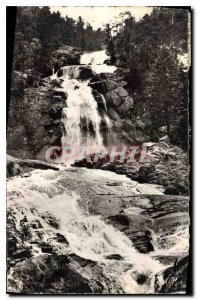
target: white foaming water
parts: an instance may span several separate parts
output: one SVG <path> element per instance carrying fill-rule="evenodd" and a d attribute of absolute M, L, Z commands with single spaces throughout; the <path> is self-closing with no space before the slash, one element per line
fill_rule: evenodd
<path fill-rule="evenodd" d="M 90 65 L 92 66 L 92 70 L 96 72 L 97 74 L 100 73 L 113 73 L 116 69 L 116 67 L 114 66 L 104 64 L 105 60 L 109 60 L 109 56 L 107 55 L 105 50 L 100 50 L 102 51 L 97 51 L 89 53 L 86 53 L 81 56 L 80 64 Z"/>
<path fill-rule="evenodd" d="M 65 133 L 62 139 L 62 144 L 77 145 L 102 145 L 102 137 L 100 133 L 100 124 L 101 118 L 98 113 L 97 103 L 92 95 L 91 88 L 87 85 L 87 81 L 80 82 L 79 80 L 75 79 L 64 78 L 63 86 L 64 90 L 68 93 L 67 102 L 67 107 L 63 111 L 63 121 L 65 129 Z"/>
<path fill-rule="evenodd" d="M 43 242 L 51 240 L 54 235 L 58 232 L 64 235 L 69 243 L 69 248 L 56 244 L 57 249 L 57 253 L 62 254 L 74 253 L 86 259 L 90 259 L 97 262 L 102 268 L 103 275 L 108 279 L 111 290 L 108 292 L 141 293 L 151 293 L 155 290 L 153 286 L 154 280 L 154 275 L 164 267 L 148 255 L 141 254 L 133 247 L 132 243 L 125 234 L 117 230 L 113 226 L 104 223 L 99 216 L 90 215 L 80 209 L 78 201 L 81 197 L 74 192 L 67 190 L 66 185 L 65 171 L 56 172 L 51 170 L 41 172 L 37 170 L 32 172 L 31 177 L 23 178 L 19 177 L 9 181 L 7 185 L 8 201 L 8 208 L 11 207 L 15 210 L 18 222 L 17 227 L 20 231 L 20 219 L 24 216 L 20 215 L 22 210 L 28 216 L 28 220 L 37 218 L 43 226 L 42 233 L 44 231 Z M 41 216 L 46 213 L 49 214 L 59 221 L 60 228 L 56 229 L 48 225 Z M 124 259 L 123 261 L 112 260 L 106 259 L 106 255 L 115 254 L 121 255 Z M 146 275 L 148 280 L 143 284 L 137 284 L 137 278 L 142 274 Z M 39 255 L 36 244 L 33 249 L 35 255 Z"/>
<path fill-rule="evenodd" d="M 111 125 L 110 120 L 107 114 L 107 109 L 105 99 L 103 95 L 101 95 L 105 108 L 105 113 L 101 116 L 99 115 L 97 102 L 95 100 L 92 94 L 92 89 L 88 86 L 89 80 L 83 80 L 78 79 L 80 74 L 80 66 L 66 66 L 61 69 L 63 73 L 62 77 L 63 81 L 62 86 L 64 90 L 68 95 L 66 105 L 67 103 L 67 107 L 63 109 L 63 116 L 62 120 L 64 125 L 65 130 L 63 133 L 62 141 L 62 145 L 70 145 L 74 146 L 89 145 L 103 145 L 103 140 L 102 136 L 100 132 L 100 124 L 102 119 L 104 120 L 107 126 L 109 135 Z M 96 73 L 105 72 L 114 72 L 116 68 L 112 66 L 108 66 L 102 63 L 109 57 L 105 54 L 105 50 L 99 51 L 90 53 L 86 53 L 81 56 L 81 64 L 91 65 L 91 69 Z M 100 70 L 97 69 L 98 66 Z"/>

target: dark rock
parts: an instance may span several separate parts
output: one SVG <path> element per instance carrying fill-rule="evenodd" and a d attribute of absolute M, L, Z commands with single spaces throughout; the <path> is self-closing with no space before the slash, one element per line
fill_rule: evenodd
<path fill-rule="evenodd" d="M 54 95 L 57 96 L 62 96 L 60 97 L 64 100 L 66 100 L 68 95 L 64 90 L 60 89 L 55 89 L 53 92 Z"/>
<path fill-rule="evenodd" d="M 57 74 L 56 72 L 57 77 L 62 77 L 64 75 L 63 70 L 61 67 L 57 72 Z"/>
<path fill-rule="evenodd" d="M 118 90 L 114 90 L 107 93 L 106 94 L 105 96 L 107 101 L 107 106 L 109 107 L 113 107 L 117 108 L 123 101 L 123 99 L 119 96 L 117 92 L 118 92 L 119 89 L 118 87 Z"/>
<path fill-rule="evenodd" d="M 14 253 L 12 256 L 13 259 L 19 259 L 21 260 L 28 259 L 33 256 L 32 255 L 31 249 L 25 249 Z"/>
<path fill-rule="evenodd" d="M 12 256 L 15 251 L 16 251 L 17 247 L 17 239 L 13 234 L 12 236 L 10 232 L 9 235 L 7 237 L 7 246 L 8 256 Z"/>
<path fill-rule="evenodd" d="M 100 75 L 97 74 L 95 75 L 90 79 L 90 83 L 94 83 L 97 82 L 102 81 L 102 79 Z"/>
<path fill-rule="evenodd" d="M 136 280 L 139 285 L 144 284 L 148 279 L 148 277 L 144 274 L 140 274 L 137 276 L 137 280 Z"/>
<path fill-rule="evenodd" d="M 148 226 L 152 226 L 146 222 L 149 222 L 142 216 L 128 215 L 130 216 L 124 215 L 124 211 L 123 213 L 114 216 L 110 216 L 106 219 L 110 220 L 110 224 L 114 226 L 114 227 L 122 232 L 124 232 L 132 242 L 134 247 L 141 253 L 148 253 L 155 250 L 154 249 L 152 242 L 152 238 L 151 233 Z"/>
<path fill-rule="evenodd" d="M 92 88 L 96 90 L 100 93 L 102 94 L 106 94 L 106 93 L 115 89 L 118 87 L 118 84 L 115 82 L 111 80 L 101 80 L 103 81 L 99 81 L 94 83 L 91 83 L 90 81 L 89 86 Z"/>
<path fill-rule="evenodd" d="M 69 255 L 68 258 L 70 260 L 72 260 L 78 263 L 80 266 L 81 267 L 83 268 L 87 266 L 92 266 L 90 267 L 96 266 L 96 262 L 90 259 L 86 259 L 77 255 L 73 253 Z"/>
<path fill-rule="evenodd" d="M 168 135 L 166 135 L 162 137 L 159 139 L 159 142 L 164 142 L 168 144 L 170 144 L 170 139 Z"/>
<path fill-rule="evenodd" d="M 60 106 L 54 106 L 56 107 L 52 107 L 49 112 L 49 115 L 51 119 L 56 120 L 60 120 L 62 117 L 62 107 Z M 53 128 L 52 126 L 51 130 Z"/>
<path fill-rule="evenodd" d="M 8 278 L 8 292 L 19 293 L 34 294 L 36 290 L 36 294 L 52 294 L 59 293 L 57 294 L 80 293 L 92 293 L 92 290 L 88 283 L 87 279 L 86 279 L 76 271 L 70 268 L 68 264 L 68 260 L 67 256 L 63 255 L 41 255 L 34 258 L 30 258 L 27 262 L 25 261 L 21 262 L 14 266 L 12 270 L 12 274 L 11 278 Z M 20 282 L 20 285 L 17 283 Z"/>
<path fill-rule="evenodd" d="M 161 294 L 165 294 L 178 293 L 182 292 L 185 293 L 186 291 L 187 278 L 188 270 L 187 272 L 188 264 L 188 257 L 185 257 L 178 262 L 175 259 L 175 262 L 173 266 L 169 267 L 156 275 L 158 283 L 156 284 L 155 285 L 155 292 Z"/>
<path fill-rule="evenodd" d="M 53 87 L 60 88 L 61 88 L 61 84 L 59 80 L 55 79 L 54 79 L 50 81 L 50 83 Z"/>
<path fill-rule="evenodd" d="M 131 111 L 132 107 L 133 109 L 134 102 L 132 98 L 128 96 L 127 95 L 124 99 L 123 103 L 118 107 L 118 112 L 119 112 L 121 116 L 125 117 L 128 116 Z"/>
<path fill-rule="evenodd" d="M 114 107 L 118 107 L 124 102 L 125 102 L 126 97 L 128 97 L 128 93 L 125 89 L 121 87 L 117 87 L 117 88 L 112 90 L 106 94 L 106 96 L 107 104 L 113 107 L 114 105 Z"/>
<path fill-rule="evenodd" d="M 108 59 L 107 58 L 104 62 L 104 64 L 108 65 L 112 65 L 111 61 Z"/>
<path fill-rule="evenodd" d="M 54 52 L 53 53 L 53 61 L 55 72 L 59 69 L 64 66 L 71 65 L 79 65 L 80 63 L 80 56 L 82 53 L 81 49 L 70 47 L 72 46 L 63 45 L 65 46 L 63 46 Z"/>
<path fill-rule="evenodd" d="M 63 235 L 59 233 L 55 234 L 57 235 L 57 241 L 61 243 L 69 244 L 67 240 L 64 235 Z"/>
<path fill-rule="evenodd" d="M 53 71 L 51 67 L 46 65 L 42 68 L 42 77 L 48 77 L 52 75 L 53 75 Z"/>
<path fill-rule="evenodd" d="M 102 116 L 102 112 L 105 111 L 106 111 L 106 107 L 105 98 L 104 100 L 102 96 L 98 91 L 94 90 L 93 89 L 92 93 L 94 97 L 94 98 L 96 101 L 97 102 L 99 111 Z"/>
<path fill-rule="evenodd" d="M 114 220 L 118 222 L 122 225 L 127 226 L 129 226 L 130 222 L 129 218 L 125 215 L 119 214 L 115 216 L 114 219 Z"/>
<path fill-rule="evenodd" d="M 108 108 L 107 112 L 109 117 L 114 120 L 116 121 L 120 121 L 121 119 L 119 115 L 115 109 L 111 107 L 108 107 Z"/>
<path fill-rule="evenodd" d="M 60 95 L 56 95 L 52 97 L 52 105 L 55 104 L 61 104 L 62 100 L 62 97 Z"/>
<path fill-rule="evenodd" d="M 7 138 L 7 149 L 8 153 L 14 156 L 21 158 L 37 158 L 38 153 L 41 151 L 45 144 L 50 143 L 50 137 L 46 133 L 44 129 L 44 125 L 50 120 L 48 115 L 50 108 L 50 103 L 51 91 L 49 87 L 40 87 L 38 88 L 26 88 L 23 95 L 13 96 L 10 102 L 9 113 L 8 127 Z"/>
<path fill-rule="evenodd" d="M 6 166 L 7 172 L 7 178 L 10 177 L 15 176 L 21 173 L 21 169 L 19 163 L 18 165 L 17 161 L 11 160 L 7 160 Z"/>
<path fill-rule="evenodd" d="M 37 160 L 25 159 L 20 159 L 7 155 L 7 163 L 8 169 L 7 171 L 8 177 L 13 176 L 24 173 L 33 169 L 41 169 L 45 170 L 49 169 L 56 170 L 56 171 L 60 169 L 56 166 L 52 164 L 45 162 Z M 15 172 L 11 172 L 12 168 L 10 171 L 10 165 L 11 163 L 11 167 L 15 169 L 15 165 L 17 169 L 18 170 L 20 171 Z"/>
<path fill-rule="evenodd" d="M 149 179 L 152 173 L 153 171 L 154 173 L 155 167 L 155 166 L 150 164 L 149 165 L 141 166 L 138 171 L 138 180 L 140 183 L 144 183 L 149 182 Z"/>
<path fill-rule="evenodd" d="M 91 68 L 86 66 L 87 67 L 80 67 L 79 70 L 80 71 L 79 74 L 78 79 L 82 80 L 86 80 L 91 78 L 93 76 L 93 72 Z"/>
<path fill-rule="evenodd" d="M 37 220 L 32 221 L 30 224 L 30 226 L 34 229 L 44 228 L 43 227 L 40 221 L 40 220 L 37 219 Z"/>
<path fill-rule="evenodd" d="M 44 213 L 46 214 L 42 214 L 41 217 L 47 224 L 56 229 L 59 229 L 60 225 L 58 220 L 53 216 L 48 213 Z"/>
<path fill-rule="evenodd" d="M 121 256 L 122 255 L 117 254 L 110 254 L 112 255 L 108 255 L 104 258 L 111 260 L 117 260 L 120 261 L 125 259 Z"/>
<path fill-rule="evenodd" d="M 41 246 L 41 251 L 44 253 L 51 253 L 52 255 L 53 251 L 53 246 L 45 244 Z"/>
<path fill-rule="evenodd" d="M 145 230 L 140 230 L 131 232 L 131 234 L 126 230 L 125 229 L 125 234 L 129 234 L 129 236 L 133 243 L 135 248 L 141 253 L 148 253 L 154 251 L 154 247 L 152 243 L 152 238 L 150 232 L 151 231 Z"/>

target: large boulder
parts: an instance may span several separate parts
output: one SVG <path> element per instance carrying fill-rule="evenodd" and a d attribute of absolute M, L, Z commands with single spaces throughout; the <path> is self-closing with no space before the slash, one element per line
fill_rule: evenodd
<path fill-rule="evenodd" d="M 13 270 L 11 278 L 8 278 L 8 292 L 14 293 L 18 293 L 35 294 L 35 290 L 37 294 L 51 294 L 56 293 L 60 294 L 75 293 L 92 293 L 92 290 L 88 283 L 88 281 L 84 278 L 76 271 L 72 269 L 69 265 L 69 258 L 65 255 L 52 255 L 44 254 L 21 262 L 16 265 Z M 44 253 L 49 250 L 44 249 Z"/>
<path fill-rule="evenodd" d="M 111 107 L 109 107 L 107 111 L 108 115 L 111 119 L 116 121 L 120 121 L 120 119 L 121 119 L 119 115 L 115 109 Z"/>
<path fill-rule="evenodd" d="M 61 68 L 57 71 L 57 75 L 58 77 L 62 77 L 62 76 L 66 75 L 71 79 L 87 80 L 91 78 L 94 74 L 91 67 L 89 66 L 80 66 L 76 65 L 78 66 L 65 66 Z"/>
<path fill-rule="evenodd" d="M 121 110 L 123 110 L 125 104 L 126 98 L 128 103 L 129 99 L 128 93 L 123 87 L 119 87 L 109 92 L 105 95 L 107 101 L 107 105 L 109 106 L 116 107 L 121 107 Z M 128 107 L 125 107 L 126 110 Z M 121 105 L 122 103 L 122 107 Z M 128 104 L 126 105 L 128 106 Z M 133 102 L 132 103 L 133 105 Z"/>
<path fill-rule="evenodd" d="M 7 177 L 12 177 L 20 174 L 21 175 L 24 173 L 26 173 L 34 169 L 38 169 L 45 170 L 50 169 L 54 170 L 58 170 L 60 169 L 52 164 L 37 160 L 25 159 L 20 159 L 7 155 L 6 160 Z"/>
<path fill-rule="evenodd" d="M 174 265 L 155 275 L 155 292 L 159 294 L 174 294 L 179 293 L 177 294 L 184 293 L 185 295 L 187 285 L 188 265 L 188 256 L 187 256 L 182 259 L 178 261 L 179 260 L 175 259 L 174 264 Z"/>
<path fill-rule="evenodd" d="M 121 116 L 126 117 L 133 107 L 134 102 L 132 98 L 133 97 L 127 96 L 124 98 L 124 102 L 118 107 L 118 110 Z"/>
<path fill-rule="evenodd" d="M 142 216 L 128 215 L 127 215 L 123 213 L 119 214 L 116 214 L 118 215 L 108 217 L 108 219 L 111 225 L 112 225 L 119 230 L 125 233 L 129 238 L 132 242 L 135 248 L 141 253 L 148 253 L 155 250 L 154 249 L 154 248 L 152 240 L 151 232 L 148 226 L 150 226 L 150 221 Z"/>
<path fill-rule="evenodd" d="M 82 80 L 86 80 L 90 79 L 93 75 L 94 74 L 91 68 L 92 67 L 84 66 L 82 67 L 81 65 L 79 68 L 79 72 L 78 79 Z"/>
<path fill-rule="evenodd" d="M 64 66 L 73 65 L 79 65 L 80 63 L 80 57 L 82 53 L 81 49 L 72 47 L 70 46 L 65 45 L 53 52 L 53 59 L 52 59 L 55 72 L 59 69 Z"/>
<path fill-rule="evenodd" d="M 115 82 L 111 80 L 100 80 L 102 81 L 92 82 L 94 83 L 90 82 L 89 85 L 90 87 L 105 95 L 106 93 L 115 89 L 116 88 L 118 88 L 118 84 Z"/>

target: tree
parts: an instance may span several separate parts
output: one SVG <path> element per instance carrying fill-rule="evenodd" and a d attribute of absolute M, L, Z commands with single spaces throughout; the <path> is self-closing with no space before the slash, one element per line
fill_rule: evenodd
<path fill-rule="evenodd" d="M 106 30 L 105 28 L 106 34 L 106 39 L 107 47 L 106 51 L 107 55 L 109 55 L 111 59 L 111 63 L 113 64 L 116 60 L 115 50 L 113 38 L 111 32 L 112 29 L 109 24 L 106 24 Z"/>

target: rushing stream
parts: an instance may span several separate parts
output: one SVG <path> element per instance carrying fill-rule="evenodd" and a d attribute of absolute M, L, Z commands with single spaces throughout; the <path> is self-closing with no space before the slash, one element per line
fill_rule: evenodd
<path fill-rule="evenodd" d="M 79 201 L 83 200 L 78 192 L 67 189 L 67 176 L 72 177 L 73 168 L 68 168 L 70 169 L 57 172 L 53 171 L 33 171 L 31 177 L 25 178 L 18 178 L 14 180 L 10 180 L 7 187 L 8 197 L 8 208 L 12 207 L 16 211 L 18 223 L 16 227 L 20 228 L 21 211 L 28 216 L 29 222 L 36 217 L 41 223 L 43 227 L 42 232 L 46 232 L 43 237 L 43 242 L 47 242 L 53 236 L 58 232 L 64 235 L 69 243 L 69 250 L 65 247 L 60 247 L 56 249 L 58 254 L 75 253 L 81 257 L 95 261 L 103 268 L 103 274 L 108 278 L 111 288 L 111 292 L 122 293 L 151 293 L 154 289 L 154 274 L 161 270 L 163 267 L 159 262 L 152 259 L 150 255 L 142 254 L 135 249 L 127 236 L 102 220 L 101 216 L 96 216 L 92 215 L 80 208 Z M 120 182 L 125 192 L 129 192 L 129 188 L 138 187 L 143 189 L 143 185 L 138 186 L 124 176 L 98 170 L 91 170 L 81 169 L 79 176 L 84 176 L 93 186 L 98 179 L 103 185 L 107 181 Z M 55 229 L 51 227 L 45 222 L 41 216 L 47 214 L 60 221 L 60 229 Z M 121 261 L 105 259 L 105 256 L 113 254 L 118 254 L 125 260 Z M 147 279 L 144 284 L 137 285 L 137 279 L 141 274 L 146 275 Z M 33 249 L 35 255 L 41 254 L 39 247 L 35 244 Z M 150 186 L 150 194 L 156 193 L 161 194 L 158 190 Z M 12 193 L 13 189 L 16 194 L 20 194 L 20 201 Z M 36 231 L 32 239 L 36 238 Z M 77 179 L 74 176 L 73 180 Z"/>
<path fill-rule="evenodd" d="M 67 107 L 63 111 L 63 121 L 65 130 L 63 134 L 62 144 L 67 144 L 76 146 L 81 145 L 103 145 L 103 139 L 102 135 L 100 131 L 100 125 L 102 118 L 105 120 L 105 123 L 110 130 L 110 121 L 106 113 L 102 116 L 99 115 L 97 102 L 95 100 L 93 96 L 91 88 L 88 86 L 89 80 L 82 80 L 78 79 L 80 74 L 80 66 L 67 66 L 62 68 L 63 74 L 61 78 L 63 81 L 62 86 L 65 91 L 68 95 L 67 100 Z M 116 67 L 104 64 L 104 62 L 108 57 L 105 52 L 105 50 L 96 52 L 86 53 L 81 56 L 81 64 L 90 67 L 95 75 L 104 72 L 111 73 L 115 71 Z M 104 104 L 105 102 L 104 95 L 101 95 Z"/>
<path fill-rule="evenodd" d="M 188 244 L 187 233 L 182 223 L 179 231 L 167 234 L 172 243 L 168 249 L 162 249 L 158 246 L 159 236 L 152 232 L 152 240 L 156 250 L 151 253 L 142 254 L 135 247 L 127 235 L 105 221 L 104 217 L 100 214 L 90 212 L 89 207 L 95 201 L 95 197 L 102 198 L 104 205 L 108 196 L 113 209 L 113 198 L 126 199 L 131 195 L 163 195 L 158 187 L 148 184 L 140 184 L 129 179 L 123 175 L 118 175 L 108 171 L 81 169 L 71 167 L 67 168 L 63 166 L 61 171 L 45 170 L 33 170 L 28 177 L 17 177 L 9 180 L 7 186 L 8 200 L 7 204 L 9 209 L 13 210 L 16 217 L 16 227 L 20 231 L 20 221 L 26 214 L 29 222 L 35 219 L 39 220 L 42 226 L 42 241 L 52 245 L 58 254 L 69 254 L 73 253 L 85 259 L 93 261 L 102 269 L 102 276 L 107 280 L 102 282 L 104 288 L 102 293 L 129 293 L 133 294 L 154 293 L 154 286 L 155 274 L 167 267 L 156 259 L 155 255 L 170 253 L 176 251 L 188 252 Z M 63 113 L 64 130 L 61 144 L 80 145 L 103 145 L 103 139 L 100 127 L 101 121 L 104 117 L 108 127 L 110 128 L 110 120 L 106 113 L 103 117 L 99 113 L 97 103 L 93 97 L 91 88 L 88 86 L 89 80 L 79 80 L 79 66 L 63 66 L 62 85 L 64 92 L 68 94 L 67 101 Z M 95 74 L 106 72 L 113 73 L 116 68 L 103 63 L 108 58 L 104 50 L 82 55 L 81 64 L 89 66 Z M 141 212 L 142 208 L 150 209 L 150 204 L 145 199 L 143 203 L 139 202 L 134 205 L 124 209 L 124 214 L 135 215 Z M 37 242 L 39 229 L 31 231 L 31 240 L 24 242 L 32 247 L 34 256 L 38 256 L 42 253 Z M 53 236 L 58 233 L 63 234 L 68 242 L 68 247 L 53 242 Z M 42 215 L 49 216 L 58 222 L 59 228 L 51 227 L 47 222 L 47 217 L 43 218 Z M 122 260 L 106 259 L 108 255 L 119 255 Z M 85 268 L 82 275 L 87 278 L 97 275 L 88 274 Z M 179 237 L 179 245 L 172 242 L 174 236 Z M 21 291 L 23 282 L 18 284 Z M 140 276 L 144 278 L 143 282 L 139 281 Z M 143 221 L 147 218 L 142 215 Z M 184 243 L 183 248 L 180 243 Z"/>

